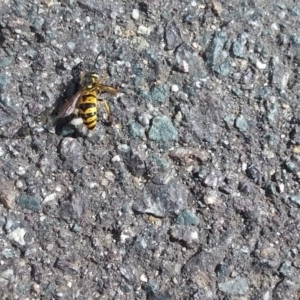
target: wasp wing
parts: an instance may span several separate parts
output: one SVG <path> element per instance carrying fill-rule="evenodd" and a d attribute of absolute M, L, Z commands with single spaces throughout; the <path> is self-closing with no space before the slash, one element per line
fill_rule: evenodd
<path fill-rule="evenodd" d="M 64 118 L 72 114 L 74 111 L 82 95 L 82 90 L 80 90 L 69 99 L 61 108 L 59 112 L 57 117 L 60 118 Z"/>

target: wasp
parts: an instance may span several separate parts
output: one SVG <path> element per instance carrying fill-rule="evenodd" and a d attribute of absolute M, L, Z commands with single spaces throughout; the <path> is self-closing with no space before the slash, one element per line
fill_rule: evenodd
<path fill-rule="evenodd" d="M 98 121 L 97 112 L 97 107 L 98 101 L 103 104 L 108 114 L 109 122 L 111 123 L 113 122 L 110 108 L 106 100 L 98 98 L 101 93 L 105 92 L 115 96 L 118 92 L 118 88 L 114 88 L 114 87 L 102 84 L 107 77 L 107 72 L 100 80 L 98 74 L 93 72 L 89 72 L 85 73 L 81 72 L 80 77 L 80 87 L 76 94 L 75 94 L 63 105 L 58 114 L 58 118 L 62 118 L 66 117 L 70 115 L 78 108 L 78 113 L 86 127 L 90 130 L 94 130 L 96 126 Z"/>

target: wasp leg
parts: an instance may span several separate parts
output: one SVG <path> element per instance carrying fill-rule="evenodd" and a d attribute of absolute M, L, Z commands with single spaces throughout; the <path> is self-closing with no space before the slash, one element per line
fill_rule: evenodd
<path fill-rule="evenodd" d="M 113 118 L 110 107 L 109 106 L 106 100 L 102 99 L 98 99 L 99 102 L 104 105 L 105 108 L 108 114 L 109 123 L 112 124 L 113 124 Z"/>
<path fill-rule="evenodd" d="M 101 84 L 107 79 L 108 75 L 108 74 L 106 71 L 101 79 L 99 79 L 98 83 Z"/>
<path fill-rule="evenodd" d="M 100 84 L 99 83 L 98 88 L 99 88 L 101 92 L 105 92 L 115 96 L 118 94 L 119 88 L 115 88 L 111 86 Z"/>
<path fill-rule="evenodd" d="M 80 80 L 82 80 L 84 76 L 84 72 L 82 71 L 80 71 L 79 76 Z"/>

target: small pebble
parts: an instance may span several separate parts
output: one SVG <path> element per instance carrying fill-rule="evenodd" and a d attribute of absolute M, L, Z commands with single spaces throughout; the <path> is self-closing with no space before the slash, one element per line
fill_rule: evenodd
<path fill-rule="evenodd" d="M 107 186 L 108 184 L 108 180 L 105 178 L 104 177 L 101 181 L 101 185 L 103 186 Z"/>
<path fill-rule="evenodd" d="M 133 18 L 131 19 L 138 20 L 139 18 L 139 10 L 137 9 L 133 9 L 131 17 Z"/>
<path fill-rule="evenodd" d="M 24 185 L 22 181 L 21 180 L 17 180 L 16 183 L 16 188 L 21 189 Z"/>
<path fill-rule="evenodd" d="M 1 272 L 0 276 L 2 277 L 0 278 L 3 278 L 7 280 L 9 280 L 13 277 L 14 273 L 14 270 L 12 269 L 8 269 L 6 270 Z"/>
<path fill-rule="evenodd" d="M 171 120 L 171 119 L 166 116 L 156 116 L 152 121 L 152 125 L 148 133 L 148 136 L 150 140 L 161 142 L 173 141 L 177 141 L 178 139 L 178 133 Z"/>
<path fill-rule="evenodd" d="M 181 122 L 182 120 L 182 113 L 179 111 L 175 116 L 176 121 Z"/>
<path fill-rule="evenodd" d="M 219 283 L 218 286 L 219 290 L 230 295 L 237 295 L 241 296 L 246 294 L 248 292 L 249 288 L 248 282 L 246 278 L 239 278 L 235 279 L 224 282 Z"/>
<path fill-rule="evenodd" d="M 243 162 L 242 165 L 242 171 L 245 172 L 247 168 L 247 163 Z"/>
<path fill-rule="evenodd" d="M 16 169 L 16 174 L 20 176 L 24 175 L 26 172 L 26 171 L 21 165 L 18 169 L 17 171 Z"/>
<path fill-rule="evenodd" d="M 258 60 L 257 60 L 255 64 L 255 67 L 256 65 L 257 69 L 262 70 L 266 69 L 267 65 L 263 63 Z"/>
<path fill-rule="evenodd" d="M 46 203 L 51 202 L 55 200 L 56 200 L 56 193 L 53 193 L 48 195 L 44 198 L 43 203 L 44 204 L 48 204 Z"/>
<path fill-rule="evenodd" d="M 57 185 L 55 188 L 55 191 L 60 192 L 62 191 L 62 186 L 61 185 Z"/>
<path fill-rule="evenodd" d="M 158 225 L 156 226 L 161 226 L 162 224 L 162 219 L 160 218 L 158 218 L 152 215 L 149 215 L 148 219 L 150 223 L 151 222 L 153 224 Z"/>
<path fill-rule="evenodd" d="M 111 160 L 113 162 L 120 162 L 121 160 L 120 156 L 119 155 L 115 155 Z"/>
<path fill-rule="evenodd" d="M 82 62 L 82 59 L 78 57 L 75 59 L 74 60 L 74 64 L 77 65 L 81 62 Z"/>
<path fill-rule="evenodd" d="M 18 228 L 16 229 L 9 234 L 8 237 L 9 239 L 14 241 L 18 243 L 23 246 L 25 245 L 25 242 L 24 237 L 26 233 L 26 232 L 24 228 Z"/>
<path fill-rule="evenodd" d="M 99 184 L 96 182 L 88 182 L 87 185 L 90 189 L 94 189 L 99 187 Z"/>
<path fill-rule="evenodd" d="M 143 282 L 147 282 L 148 280 L 147 276 L 144 274 L 143 273 L 140 277 L 140 280 Z"/>
<path fill-rule="evenodd" d="M 179 90 L 179 89 L 178 85 L 174 84 L 173 86 L 172 84 L 171 91 L 174 92 L 178 92 Z"/>
<path fill-rule="evenodd" d="M 199 47 L 199 46 L 195 41 L 194 43 L 193 41 L 192 46 L 194 49 L 198 49 Z"/>
<path fill-rule="evenodd" d="M 140 115 L 139 114 L 138 119 L 139 123 L 144 126 L 149 126 L 151 118 L 151 115 L 147 114 L 148 113 L 144 113 Z"/>
<path fill-rule="evenodd" d="M 184 73 L 188 73 L 189 71 L 189 67 L 188 63 L 184 60 L 182 62 L 183 68 L 182 70 Z"/>
<path fill-rule="evenodd" d="M 106 171 L 104 175 L 106 179 L 112 182 L 113 180 L 114 182 L 115 177 L 113 173 L 110 171 Z"/>
<path fill-rule="evenodd" d="M 221 200 L 218 195 L 215 191 L 213 191 L 206 193 L 203 197 L 203 202 L 208 205 L 221 205 Z"/>
<path fill-rule="evenodd" d="M 138 33 L 142 35 L 149 35 L 151 31 L 151 29 L 145 26 L 142 25 L 138 27 Z"/>
<path fill-rule="evenodd" d="M 133 138 L 143 138 L 145 134 L 145 130 L 143 126 L 139 123 L 138 122 L 134 122 L 134 123 L 129 124 L 128 129 L 129 127 L 129 132 Z"/>
<path fill-rule="evenodd" d="M 281 193 L 285 192 L 284 191 L 284 184 L 282 183 L 281 182 L 278 186 L 280 194 Z"/>
<path fill-rule="evenodd" d="M 300 152 L 300 145 L 296 145 L 298 146 L 294 146 L 293 151 L 294 153 L 299 154 Z"/>
<path fill-rule="evenodd" d="M 40 285 L 36 283 L 33 283 L 31 287 L 31 291 L 36 294 L 39 295 L 40 293 Z"/>

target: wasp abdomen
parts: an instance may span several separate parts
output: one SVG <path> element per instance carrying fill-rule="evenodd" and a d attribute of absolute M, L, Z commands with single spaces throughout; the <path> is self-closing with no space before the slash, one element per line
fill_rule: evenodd
<path fill-rule="evenodd" d="M 89 128 L 87 129 L 93 130 L 95 127 L 97 123 L 97 98 L 95 94 L 88 92 L 90 93 L 84 94 L 83 94 L 80 100 L 79 107 L 79 114 L 82 119 L 83 119 L 83 123 Z"/>

